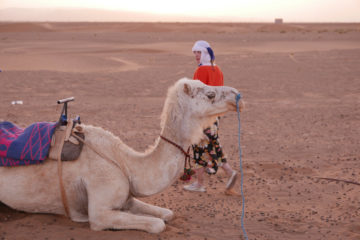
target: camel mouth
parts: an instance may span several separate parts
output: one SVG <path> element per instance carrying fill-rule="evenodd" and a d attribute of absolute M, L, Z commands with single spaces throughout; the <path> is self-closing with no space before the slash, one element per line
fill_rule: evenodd
<path fill-rule="evenodd" d="M 238 105 L 237 105 L 236 101 L 232 101 L 227 103 L 228 107 L 229 107 L 229 111 L 237 111 L 239 105 L 239 110 L 241 113 L 244 108 L 244 104 L 245 105 L 243 101 L 241 100 L 239 100 Z"/>
<path fill-rule="evenodd" d="M 231 110 L 236 111 L 237 111 L 239 107 L 239 112 L 242 112 L 244 110 L 245 106 L 245 104 L 243 100 L 239 100 L 237 105 L 236 101 L 234 102 L 229 103 L 229 104 L 233 109 Z"/>
<path fill-rule="evenodd" d="M 237 111 L 237 106 L 235 102 L 229 102 L 227 103 L 228 109 L 228 111 Z"/>

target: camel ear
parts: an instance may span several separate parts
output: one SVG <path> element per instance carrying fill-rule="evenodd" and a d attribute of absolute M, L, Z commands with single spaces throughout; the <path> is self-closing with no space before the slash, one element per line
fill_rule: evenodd
<path fill-rule="evenodd" d="M 189 84 L 185 83 L 184 86 L 184 92 L 188 95 L 190 96 L 191 94 L 191 88 Z"/>

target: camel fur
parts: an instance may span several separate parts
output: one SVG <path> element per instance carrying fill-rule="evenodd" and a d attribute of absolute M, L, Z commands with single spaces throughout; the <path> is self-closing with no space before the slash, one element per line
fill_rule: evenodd
<path fill-rule="evenodd" d="M 78 160 L 69 162 L 63 162 L 63 180 L 68 201 L 71 220 L 79 222 L 89 222 L 92 230 L 119 229 L 133 229 L 146 231 L 152 233 L 161 233 L 165 228 L 165 221 L 171 220 L 174 215 L 172 211 L 145 203 L 137 199 L 159 193 L 171 185 L 180 175 L 184 165 L 184 155 L 178 148 L 158 138 L 153 146 L 143 153 L 137 152 L 126 145 L 117 137 L 102 128 L 86 125 L 82 125 L 86 138 L 83 150 Z M 213 122 L 216 117 L 230 111 L 236 111 L 236 102 L 235 98 L 239 91 L 230 87 L 214 87 L 208 86 L 199 81 L 187 79 L 180 79 L 169 89 L 161 117 L 161 135 L 173 141 L 185 149 L 191 144 L 198 143 L 203 136 L 202 130 Z M 47 160 L 44 164 L 21 167 L 0 167 L 0 201 L 15 209 L 27 212 L 40 213 L 65 214 L 64 208 L 62 204 L 57 173 L 57 162 Z M 106 155 L 118 164 L 113 164 L 94 152 L 87 144 Z"/>

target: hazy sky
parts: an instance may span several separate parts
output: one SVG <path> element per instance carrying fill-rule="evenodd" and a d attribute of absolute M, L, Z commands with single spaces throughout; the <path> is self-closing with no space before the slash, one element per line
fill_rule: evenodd
<path fill-rule="evenodd" d="M 68 8 L 97 8 L 111 10 L 122 10 L 166 14 L 175 14 L 204 17 L 223 18 L 229 19 L 234 21 L 244 19 L 250 20 L 273 21 L 273 19 L 278 17 L 288 21 L 344 22 L 360 22 L 360 0 L 215 0 L 200 1 L 190 0 L 88 0 L 0 0 L 0 8 L 10 8 L 14 7 L 29 8 L 51 8 L 55 7 Z"/>

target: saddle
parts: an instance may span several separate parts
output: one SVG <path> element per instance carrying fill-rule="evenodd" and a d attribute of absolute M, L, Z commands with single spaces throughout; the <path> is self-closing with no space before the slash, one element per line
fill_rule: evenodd
<path fill-rule="evenodd" d="M 86 135 L 84 135 L 82 126 L 74 120 L 71 121 L 68 121 L 67 125 L 63 125 L 57 126 L 51 140 L 51 145 L 49 153 L 49 158 L 54 160 L 58 160 L 59 151 L 61 154 L 61 161 L 72 161 L 78 159 L 82 150 L 83 146 L 83 142 L 76 139 L 74 135 L 84 140 Z"/>
<path fill-rule="evenodd" d="M 50 150 L 49 153 L 49 158 L 55 160 L 59 160 L 59 156 L 62 161 L 72 161 L 78 159 L 81 153 L 83 146 L 83 142 L 85 138 L 82 125 L 81 127 L 80 117 L 78 116 L 74 119 L 68 121 L 67 116 L 67 103 L 74 100 L 74 98 L 69 98 L 67 99 L 59 100 L 58 103 L 59 104 L 63 103 L 64 105 L 58 124 L 52 137 Z M 83 141 L 79 141 L 78 139 L 82 139 Z"/>

